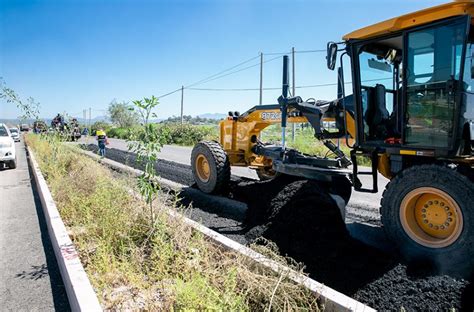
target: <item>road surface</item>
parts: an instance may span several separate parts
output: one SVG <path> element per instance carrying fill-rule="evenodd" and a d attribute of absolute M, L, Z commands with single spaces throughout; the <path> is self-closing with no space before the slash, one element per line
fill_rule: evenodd
<path fill-rule="evenodd" d="M 16 144 L 16 149 L 18 165 L 15 170 L 0 168 L 0 280 L 0 311 L 69 311 L 69 306 L 65 291 L 48 234 L 39 198 L 35 192 L 32 177 L 29 172 L 24 144 L 21 142 Z"/>
<path fill-rule="evenodd" d="M 380 221 L 380 216 L 378 212 L 383 191 L 388 181 L 386 178 L 379 174 L 378 177 L 378 192 L 373 194 L 369 193 L 353 192 L 350 200 L 346 208 L 346 215 L 357 221 L 368 220 Z M 190 162 L 192 147 L 169 145 L 164 145 L 159 154 L 159 158 L 187 165 L 190 165 Z M 254 170 L 244 167 L 232 167 L 231 170 L 233 175 L 255 179 L 259 179 L 258 178 Z M 108 148 L 112 148 L 127 151 L 128 149 L 127 143 L 125 140 L 110 138 Z M 361 175 L 359 177 L 365 188 L 372 188 L 372 179 L 370 175 Z M 90 144 L 95 142 L 94 138 L 90 137 L 84 138 L 80 139 L 80 143 Z M 362 167 L 359 170 L 369 171 L 371 169 Z"/>

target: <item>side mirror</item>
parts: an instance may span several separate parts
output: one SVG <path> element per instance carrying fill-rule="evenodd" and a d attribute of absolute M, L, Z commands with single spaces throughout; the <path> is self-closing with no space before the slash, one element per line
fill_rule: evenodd
<path fill-rule="evenodd" d="M 327 65 L 328 69 L 333 70 L 334 70 L 336 64 L 337 52 L 338 48 L 337 44 L 333 42 L 329 42 L 327 45 L 327 55 L 326 57 L 327 61 Z"/>

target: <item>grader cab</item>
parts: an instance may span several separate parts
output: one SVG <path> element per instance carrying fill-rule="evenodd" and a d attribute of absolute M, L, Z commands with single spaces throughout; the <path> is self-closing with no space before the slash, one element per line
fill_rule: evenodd
<path fill-rule="evenodd" d="M 377 174 L 381 174 L 390 180 L 383 194 L 380 211 L 385 232 L 404 256 L 411 260 L 427 259 L 445 271 L 470 271 L 474 265 L 474 205 L 471 201 L 474 196 L 474 68 L 472 59 L 474 52 L 473 1 L 457 1 L 397 17 L 344 35 L 342 42 L 328 44 L 327 63 L 329 69 L 334 70 L 338 62 L 338 98 L 332 102 L 304 101 L 299 97 L 288 97 L 288 58 L 284 56 L 282 96 L 278 100 L 278 104 L 257 106 L 241 115 L 232 114 L 220 124 L 220 142 L 200 142 L 192 152 L 193 173 L 198 187 L 205 192 L 211 193 L 223 190 L 229 182 L 231 166 L 245 166 L 256 169 L 262 178 L 285 174 L 316 180 L 328 185 L 348 202 L 352 190 L 377 193 Z M 313 127 L 316 139 L 321 140 L 335 157 L 329 158 L 303 154 L 285 146 L 285 131 L 287 122 L 308 122 Z M 259 133 L 272 123 L 280 123 L 282 130 L 281 144 L 272 146 L 259 141 Z M 369 157 L 373 163 L 369 172 L 358 172 L 357 156 Z M 351 148 L 350 155 L 344 155 L 332 139 L 344 139 Z M 370 174 L 373 178 L 373 185 L 367 189 L 360 183 L 359 174 Z M 336 125 L 337 131 L 330 131 L 322 126 L 329 120 Z M 344 88 L 346 80 L 352 82 L 352 88 Z M 350 68 L 343 68 L 349 62 Z"/>

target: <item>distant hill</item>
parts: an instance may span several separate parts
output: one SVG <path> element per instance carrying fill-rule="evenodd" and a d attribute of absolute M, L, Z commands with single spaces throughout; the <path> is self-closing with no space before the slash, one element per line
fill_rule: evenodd
<path fill-rule="evenodd" d="M 207 119 L 211 119 L 220 120 L 227 117 L 227 115 L 226 114 L 216 113 L 204 113 L 206 114 L 202 114 L 198 115 L 198 117 Z"/>
<path fill-rule="evenodd" d="M 110 122 L 109 118 L 108 117 L 104 115 L 105 116 L 98 116 L 91 119 L 91 123 L 97 122 L 99 121 Z M 87 119 L 81 118 L 77 118 L 78 122 L 81 123 L 86 123 L 90 121 Z"/>
<path fill-rule="evenodd" d="M 19 119 L 0 119 L 0 123 L 4 123 L 10 126 L 18 125 L 22 123 L 33 124 L 34 120 L 33 119 L 29 119 L 24 121 L 22 121 Z M 98 116 L 91 119 L 91 123 L 93 123 L 99 121 L 104 121 L 109 122 L 109 118 L 106 116 Z M 89 119 L 77 118 L 78 122 L 82 124 L 89 122 Z M 41 120 L 45 122 L 49 125 L 51 122 L 52 118 L 38 118 Z"/>

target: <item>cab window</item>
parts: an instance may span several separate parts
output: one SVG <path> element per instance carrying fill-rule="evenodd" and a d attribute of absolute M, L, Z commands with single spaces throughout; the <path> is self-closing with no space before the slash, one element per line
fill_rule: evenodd
<path fill-rule="evenodd" d="M 406 96 L 407 100 L 406 109 L 405 144 L 410 146 L 448 148 L 452 134 L 455 102 L 455 93 L 451 86 L 455 86 L 460 77 L 462 49 L 464 41 L 466 25 L 462 21 L 453 24 L 439 26 L 412 32 L 408 34 L 407 60 L 406 77 L 407 81 Z"/>
<path fill-rule="evenodd" d="M 360 89 L 362 108 L 362 117 L 364 141 L 379 141 L 383 142 L 390 138 L 401 136 L 397 126 L 398 114 L 398 107 L 400 83 L 400 72 L 402 60 L 402 36 L 395 37 L 365 44 L 359 50 L 360 84 Z"/>

